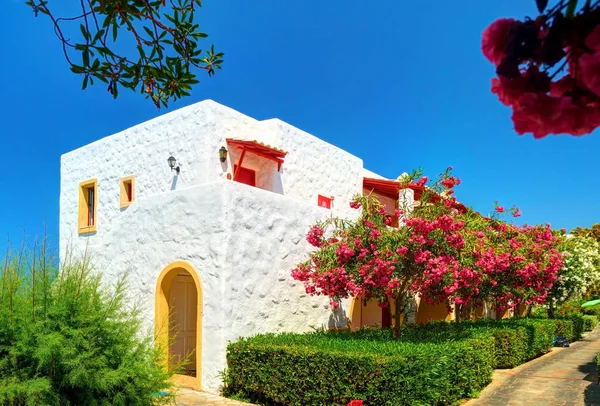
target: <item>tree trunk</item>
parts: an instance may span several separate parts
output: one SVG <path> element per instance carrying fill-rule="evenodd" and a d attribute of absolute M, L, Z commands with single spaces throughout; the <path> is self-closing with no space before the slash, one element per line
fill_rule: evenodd
<path fill-rule="evenodd" d="M 395 303 L 394 320 L 393 332 L 393 336 L 396 338 L 400 337 L 400 328 L 401 316 L 404 311 L 406 300 L 405 294 L 399 294 L 394 299 Z"/>
<path fill-rule="evenodd" d="M 487 300 L 483 300 L 484 312 L 484 317 L 488 319 L 491 319 L 492 317 L 492 312 L 491 303 Z"/>
<path fill-rule="evenodd" d="M 462 305 L 455 304 L 454 310 L 455 316 L 455 321 L 458 327 L 459 326 L 461 325 L 462 314 Z"/>
<path fill-rule="evenodd" d="M 551 319 L 553 319 L 555 318 L 554 311 L 554 306 L 552 302 L 551 302 L 547 310 L 548 317 Z"/>

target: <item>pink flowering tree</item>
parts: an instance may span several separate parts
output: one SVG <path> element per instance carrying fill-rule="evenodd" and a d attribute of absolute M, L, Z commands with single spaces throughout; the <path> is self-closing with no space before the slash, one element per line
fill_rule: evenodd
<path fill-rule="evenodd" d="M 351 207 L 361 211 L 356 220 L 333 218 L 320 223 L 310 229 L 306 240 L 317 249 L 310 254 L 308 260 L 298 265 L 292 272 L 293 278 L 303 282 L 308 295 L 325 295 L 331 297 L 331 305 L 336 308 L 340 298 L 356 297 L 364 300 L 376 299 L 382 307 L 390 307 L 394 318 L 394 332 L 397 337 L 400 331 L 401 317 L 408 303 L 408 299 L 416 293 L 424 292 L 460 269 L 459 255 L 464 246 L 462 234 L 464 223 L 459 217 L 456 200 L 452 195 L 453 187 L 461 181 L 451 176 L 449 169 L 435 183 L 424 189 L 419 204 L 414 207 L 403 207 L 397 214 L 401 220 L 401 227 L 395 228 L 389 227 L 390 222 L 381 203 L 372 195 L 357 195 L 351 203 Z M 417 172 L 403 186 L 422 188 L 428 180 Z"/>
<path fill-rule="evenodd" d="M 487 219 L 457 203 L 452 190 L 461 181 L 451 175 L 448 169 L 436 183 L 425 186 L 429 180 L 416 172 L 403 186 L 417 188 L 422 191 L 421 201 L 413 207 L 404 207 L 397 213 L 401 221 L 400 228 L 393 228 L 382 204 L 373 196 L 356 196 L 350 205 L 361 212 L 356 220 L 332 218 L 311 227 L 307 237 L 308 242 L 316 248 L 305 261 L 292 270 L 293 278 L 303 282 L 308 295 L 325 295 L 331 298 L 331 305 L 336 309 L 340 298 L 356 297 L 363 300 L 376 299 L 382 307 L 390 307 L 394 318 L 394 334 L 399 335 L 401 318 L 410 297 L 418 293 L 424 301 L 432 304 L 449 303 L 456 306 L 457 323 L 462 318 L 463 311 L 484 300 L 493 303 L 498 311 L 522 304 L 543 303 L 563 264 L 562 254 L 556 249 L 560 238 L 547 226 L 515 226 L 502 221 L 500 216 L 506 213 L 518 218 L 522 213 L 516 207 L 506 210 L 496 202 L 495 214 Z"/>
<path fill-rule="evenodd" d="M 482 46 L 483 55 L 496 67 L 497 77 L 492 79 L 492 91 L 504 105 L 511 107 L 514 126 L 518 134 L 532 133 L 535 138 L 541 138 L 551 134 L 565 133 L 577 136 L 588 134 L 600 126 L 600 1 L 579 1 L 581 6 L 577 7 L 578 0 L 560 0 L 550 7 L 547 0 L 535 0 L 540 15 L 533 19 L 518 20 L 511 18 L 501 18 L 493 22 L 483 33 Z"/>
<path fill-rule="evenodd" d="M 438 282 L 424 291 L 424 299 L 430 301 L 447 294 L 448 300 L 456 306 L 456 321 L 468 316 L 474 305 L 481 305 L 485 302 L 492 304 L 496 310 L 502 312 L 510 306 L 516 308 L 522 304 L 527 306 L 544 303 L 552 287 L 563 264 L 563 256 L 558 248 L 562 240 L 562 233 L 551 230 L 549 225 L 543 226 L 517 226 L 501 220 L 503 215 L 510 214 L 514 217 L 521 217 L 521 211 L 515 207 L 507 210 L 496 202 L 494 214 L 489 218 L 485 218 L 472 211 L 462 214 L 461 218 L 465 224 L 462 233 L 465 244 L 458 258 L 460 265 L 450 277 Z"/>

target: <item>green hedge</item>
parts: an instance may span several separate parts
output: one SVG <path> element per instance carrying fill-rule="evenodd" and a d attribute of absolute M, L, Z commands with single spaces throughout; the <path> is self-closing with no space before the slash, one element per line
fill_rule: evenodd
<path fill-rule="evenodd" d="M 226 394 L 231 395 L 240 392 L 250 395 L 249 401 L 258 399 L 267 404 L 298 405 L 344 405 L 354 399 L 364 400 L 370 405 L 447 405 L 477 393 L 490 381 L 492 368 L 511 368 L 549 351 L 557 328 L 556 321 L 545 319 L 463 321 L 460 327 L 454 323 L 438 322 L 404 327 L 400 339 L 393 339 L 391 330 L 367 329 L 355 333 L 334 331 L 308 334 L 259 335 L 230 344 L 227 351 L 228 369 L 225 375 Z M 560 324 L 574 330 L 574 322 Z"/>
<path fill-rule="evenodd" d="M 476 337 L 493 336 L 495 344 L 494 368 L 512 368 L 549 351 L 552 346 L 556 328 L 553 321 L 545 319 L 510 319 L 506 320 L 484 320 L 465 322 L 459 327 L 454 323 L 440 322 L 429 323 L 421 326 L 411 326 L 403 329 L 401 339 L 415 342 L 432 341 L 457 340 Z"/>
<path fill-rule="evenodd" d="M 575 317 L 565 318 L 549 319 L 555 323 L 555 334 L 565 336 L 571 342 L 579 340 L 584 330 L 584 321 L 583 316 L 573 316 Z"/>
<path fill-rule="evenodd" d="M 372 335 L 357 336 L 338 334 L 321 333 L 317 334 L 305 334 L 259 335 L 229 344 L 227 351 L 228 370 L 225 375 L 225 393 L 230 395 L 242 391 L 263 402 L 287 405 L 346 405 L 350 400 L 358 399 L 366 401 L 367 405 L 450 405 L 464 398 L 476 395 L 491 379 L 495 343 L 491 337 L 467 338 L 458 341 L 413 343 L 390 339 L 383 334 L 374 339 Z"/>
<path fill-rule="evenodd" d="M 555 324 L 552 320 L 546 319 L 521 319 L 515 322 L 527 328 L 528 339 L 527 352 L 525 357 L 525 361 L 532 359 L 548 352 L 552 347 L 555 334 Z"/>
<path fill-rule="evenodd" d="M 583 312 L 584 312 L 585 315 L 593 315 L 599 317 L 600 317 L 600 306 L 595 306 L 591 308 L 584 308 Z"/>
<path fill-rule="evenodd" d="M 600 371 L 600 352 L 598 355 L 597 353 L 596 359 L 597 367 L 597 371 Z M 600 374 L 596 374 L 598 375 L 598 382 L 600 385 Z"/>
<path fill-rule="evenodd" d="M 598 322 L 598 316 L 592 315 L 585 315 L 583 316 L 584 324 L 584 330 L 587 331 L 591 331 L 597 326 Z"/>

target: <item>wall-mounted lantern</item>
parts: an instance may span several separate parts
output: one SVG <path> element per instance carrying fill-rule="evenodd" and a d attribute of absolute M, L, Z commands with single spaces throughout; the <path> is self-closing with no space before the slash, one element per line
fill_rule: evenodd
<path fill-rule="evenodd" d="M 223 146 L 219 149 L 219 158 L 221 162 L 225 162 L 227 159 L 227 153 L 228 153 L 227 149 Z"/>
<path fill-rule="evenodd" d="M 172 156 L 171 155 L 168 159 L 168 164 L 172 171 L 175 170 L 177 173 L 178 175 L 180 172 L 180 167 L 181 166 L 177 165 L 177 159 Z"/>

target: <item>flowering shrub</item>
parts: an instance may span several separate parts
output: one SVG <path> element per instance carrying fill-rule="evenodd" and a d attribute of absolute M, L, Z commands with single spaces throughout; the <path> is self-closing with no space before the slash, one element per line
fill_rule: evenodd
<path fill-rule="evenodd" d="M 358 297 L 364 299 L 376 299 L 382 307 L 390 307 L 393 312 L 395 333 L 399 335 L 400 317 L 408 303 L 407 298 L 419 292 L 425 302 L 433 304 L 449 301 L 456 306 L 466 306 L 477 301 L 492 299 L 499 308 L 533 302 L 543 303 L 563 263 L 561 254 L 556 248 L 558 237 L 548 226 L 535 226 L 519 227 L 506 224 L 494 216 L 487 219 L 458 205 L 451 188 L 461 182 L 450 174 L 451 167 L 437 181 L 424 189 L 427 179 L 416 172 L 400 186 L 407 188 L 418 188 L 422 193 L 420 203 L 411 207 L 402 207 L 397 214 L 401 221 L 400 228 L 389 228 L 384 208 L 374 196 L 356 196 L 350 206 L 362 212 L 357 220 L 330 219 L 311 228 L 306 239 L 317 249 L 310 254 L 309 260 L 298 265 L 292 272 L 293 278 L 303 282 L 308 295 L 329 295 L 333 308 L 338 307 L 338 298 Z M 513 208 L 509 212 L 515 215 L 519 209 Z"/>
<path fill-rule="evenodd" d="M 458 316 L 461 316 L 460 309 L 485 300 L 494 303 L 497 311 L 503 312 L 510 306 L 516 307 L 521 304 L 544 303 L 549 289 L 557 278 L 557 274 L 563 263 L 562 255 L 557 249 L 560 238 L 559 234 L 552 231 L 549 226 L 528 226 L 520 227 L 503 222 L 496 216 L 505 211 L 503 207 L 496 204 L 495 214 L 489 219 L 483 218 L 472 211 L 463 215 L 467 225 L 463 230 L 465 246 L 459 258 L 461 271 L 445 281 L 446 285 L 441 284 L 434 291 L 443 290 L 458 307 Z M 513 215 L 521 213 L 516 207 L 509 210 Z"/>
<path fill-rule="evenodd" d="M 486 58 L 495 65 L 498 77 L 492 79 L 492 91 L 504 105 L 512 107 L 512 118 L 517 134 L 532 133 L 535 138 L 541 138 L 551 134 L 565 133 L 578 136 L 588 134 L 600 125 L 600 2 L 587 2 L 580 10 L 576 10 L 577 1 L 561 1 L 546 11 L 547 1 L 537 0 L 538 8 L 541 15 L 534 19 L 517 20 L 510 18 L 501 18 L 493 22 L 483 33 L 482 50 Z M 566 69 L 565 75 L 557 76 Z"/>
<path fill-rule="evenodd" d="M 548 304 L 555 308 L 568 301 L 586 298 L 588 291 L 597 291 L 600 287 L 600 243 L 594 239 L 589 237 L 579 237 L 575 236 L 566 239 L 561 248 L 565 251 L 564 260 L 564 267 L 560 269 L 558 279 L 554 284 L 550 292 Z"/>

